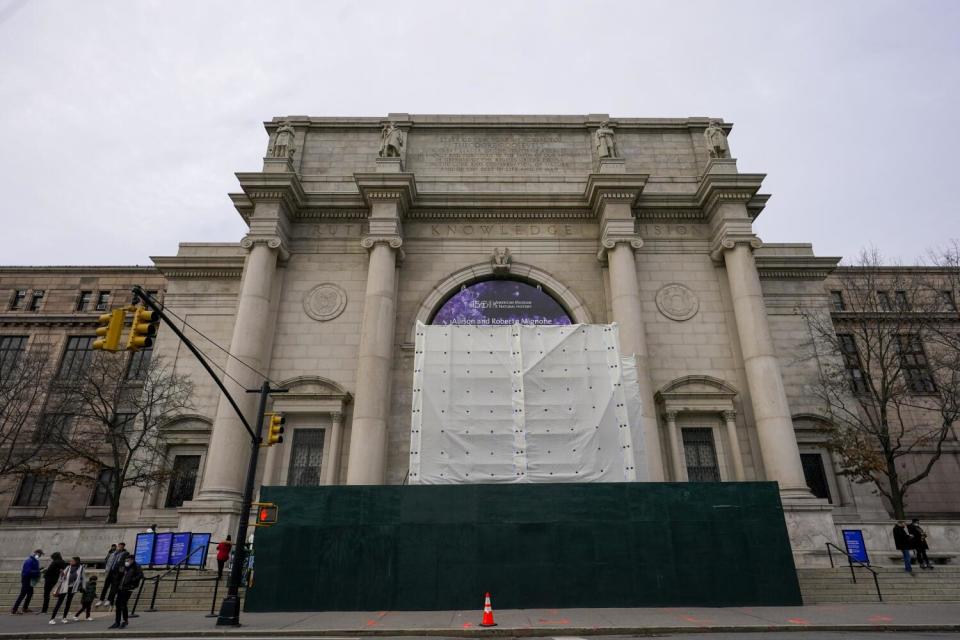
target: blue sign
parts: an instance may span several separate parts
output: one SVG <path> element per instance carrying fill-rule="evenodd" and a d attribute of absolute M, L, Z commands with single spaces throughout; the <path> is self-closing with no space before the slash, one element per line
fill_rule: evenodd
<path fill-rule="evenodd" d="M 137 563 L 144 566 L 151 565 L 155 540 L 155 534 L 151 533 L 138 533 L 136 539 L 134 556 Z"/>
<path fill-rule="evenodd" d="M 572 325 L 571 318 L 559 303 L 539 287 L 513 280 L 485 280 L 464 287 L 445 302 L 432 318 L 431 325 L 510 325 L 514 323 L 529 325 Z"/>
<path fill-rule="evenodd" d="M 862 530 L 843 529 L 842 534 L 847 552 L 852 559 L 869 565 L 870 563 L 863 536 Z"/>
<path fill-rule="evenodd" d="M 169 532 L 167 533 L 156 534 L 156 539 L 153 551 L 152 562 L 153 565 L 165 565 L 169 564 L 173 534 Z"/>
<path fill-rule="evenodd" d="M 205 566 L 205 562 L 207 553 L 207 549 L 211 539 L 211 534 L 207 533 L 194 533 L 191 538 L 190 545 L 190 554 L 187 566 L 194 566 L 198 567 Z"/>
<path fill-rule="evenodd" d="M 181 532 L 173 534 L 170 553 L 169 564 L 174 565 L 178 564 L 187 558 L 191 535 L 191 532 Z"/>

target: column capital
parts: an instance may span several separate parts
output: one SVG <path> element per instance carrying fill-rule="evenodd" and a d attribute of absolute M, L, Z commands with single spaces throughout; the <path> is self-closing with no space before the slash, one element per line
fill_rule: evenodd
<path fill-rule="evenodd" d="M 370 250 L 377 244 L 385 244 L 397 252 L 398 267 L 405 257 L 405 251 L 402 249 L 403 239 L 399 234 L 377 234 L 371 233 L 363 236 L 360 241 L 361 246 L 365 249 Z"/>
<path fill-rule="evenodd" d="M 252 233 L 248 233 L 240 242 L 240 246 L 249 252 L 256 244 L 263 244 L 269 249 L 277 251 L 279 260 L 284 261 L 288 260 L 290 256 L 289 245 L 280 235 L 269 235 Z"/>
<path fill-rule="evenodd" d="M 736 410 L 725 410 L 720 413 L 726 422 L 734 422 L 736 418 Z"/>
<path fill-rule="evenodd" d="M 343 413 L 335 411 L 330 413 L 331 421 L 333 424 L 337 424 L 341 422 L 343 418 Z"/>
<path fill-rule="evenodd" d="M 750 231 L 738 230 L 730 230 L 724 229 L 722 232 L 717 234 L 711 244 L 710 251 L 710 256 L 713 261 L 718 262 L 721 260 L 724 252 L 734 249 L 738 245 L 745 244 L 752 250 L 759 249 L 763 244 L 761 239 Z"/>
<path fill-rule="evenodd" d="M 675 423 L 679 413 L 679 411 L 675 410 L 669 410 L 664 412 L 664 415 L 668 423 Z"/>

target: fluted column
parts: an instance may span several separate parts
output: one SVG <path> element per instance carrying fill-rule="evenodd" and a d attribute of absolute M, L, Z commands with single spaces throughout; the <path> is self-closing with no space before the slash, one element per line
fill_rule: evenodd
<path fill-rule="evenodd" d="M 759 246 L 759 241 L 755 238 L 745 241 L 728 239 L 722 242 L 721 248 L 729 282 L 736 322 L 764 467 L 768 479 L 778 481 L 782 495 L 798 497 L 811 497 L 804 477 L 787 398 L 769 326 L 758 273 L 752 254 L 753 246 Z"/>
<path fill-rule="evenodd" d="M 667 411 L 666 416 L 670 451 L 671 457 L 673 482 L 681 482 L 686 480 L 686 469 L 684 453 L 676 420 L 677 416 L 677 411 Z"/>
<path fill-rule="evenodd" d="M 745 471 L 737 432 L 736 417 L 736 411 L 723 411 L 723 417 L 725 422 L 730 452 L 734 468 L 735 480 L 741 482 L 745 480 Z"/>
<path fill-rule="evenodd" d="M 387 433 L 396 310 L 396 282 L 397 252 L 402 242 L 399 238 L 389 239 L 374 237 L 364 239 L 364 245 L 370 248 L 366 290 L 361 328 L 356 389 L 347 472 L 347 484 L 383 484 L 385 475 Z"/>
<path fill-rule="evenodd" d="M 226 359 L 224 383 L 249 421 L 255 419 L 257 396 L 246 393 L 243 387 L 256 388 L 261 382 L 260 378 L 243 363 L 262 371 L 267 368 L 266 358 L 272 338 L 269 334 L 272 318 L 271 313 L 274 303 L 274 284 L 281 241 L 274 238 L 247 238 L 240 244 L 249 251 L 245 266 L 229 353 L 236 357 Z M 203 478 L 197 500 L 240 500 L 247 466 L 241 462 L 247 460 L 250 452 L 250 436 L 227 400 L 221 394 L 209 443 Z M 243 386 L 236 384 L 232 379 L 240 381 Z"/>

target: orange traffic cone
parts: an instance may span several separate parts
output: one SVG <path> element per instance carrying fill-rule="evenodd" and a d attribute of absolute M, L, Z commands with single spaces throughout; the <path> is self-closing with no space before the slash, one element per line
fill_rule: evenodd
<path fill-rule="evenodd" d="M 485 595 L 485 600 L 481 626 L 488 627 L 496 626 L 494 619 L 491 602 L 490 594 L 488 591 Z"/>

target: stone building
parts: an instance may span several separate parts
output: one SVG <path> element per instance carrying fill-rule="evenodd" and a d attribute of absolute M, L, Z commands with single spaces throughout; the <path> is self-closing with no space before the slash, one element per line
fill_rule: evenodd
<path fill-rule="evenodd" d="M 621 352 L 636 355 L 648 478 L 653 481 L 777 481 L 797 559 L 810 562 L 845 523 L 857 522 L 882 545 L 889 523 L 883 504 L 867 487 L 846 480 L 822 442 L 823 411 L 806 390 L 817 371 L 796 362 L 796 351 L 810 335 L 801 307 L 831 308 L 831 278 L 843 277 L 836 257 L 817 257 L 809 244 L 763 244 L 752 230 L 769 197 L 760 191 L 764 175 L 741 173 L 726 141 L 732 125 L 703 118 L 616 118 L 606 116 L 452 116 L 391 114 L 386 118 L 279 117 L 265 124 L 270 137 L 262 171 L 237 173 L 240 191 L 229 196 L 250 230 L 238 243 L 181 244 L 176 256 L 154 257 L 155 270 L 7 269 L 0 273 L 0 289 L 28 289 L 21 304 L 32 304 L 29 290 L 73 278 L 70 291 L 43 302 L 67 313 L 79 290 L 98 290 L 108 278 L 138 278 L 165 292 L 165 304 L 189 325 L 198 343 L 222 370 L 247 416 L 255 411 L 254 398 L 238 388 L 260 386 L 260 372 L 290 390 L 269 407 L 287 417 L 287 441 L 266 450 L 258 472 L 259 484 L 403 484 L 408 470 L 414 335 L 417 322 L 430 323 L 457 293 L 492 279 L 527 284 L 554 300 L 571 323 L 618 323 Z M 190 498 L 171 508 L 135 495 L 126 497 L 117 536 L 128 536 L 146 524 L 224 535 L 237 523 L 248 445 L 243 426 L 191 356 L 164 330 L 155 349 L 192 375 L 197 386 L 196 411 L 171 426 L 185 455 L 195 456 L 198 482 Z M 74 512 L 56 511 L 33 524 L 17 524 L 15 507 L 5 507 L 0 546 L 18 557 L 53 517 L 72 517 L 75 545 L 102 546 Z M 955 498 L 933 492 L 922 510 L 946 519 L 932 529 L 960 551 Z M 955 440 L 934 483 L 960 479 Z M 18 311 L 0 315 L 1 335 L 15 335 L 19 318 L 45 318 Z M 80 328 L 91 329 L 89 316 L 71 316 Z M 47 334 L 60 319 L 32 324 Z M 96 284 L 81 282 L 81 274 L 96 276 Z M 229 359 L 211 343 L 230 349 Z"/>

